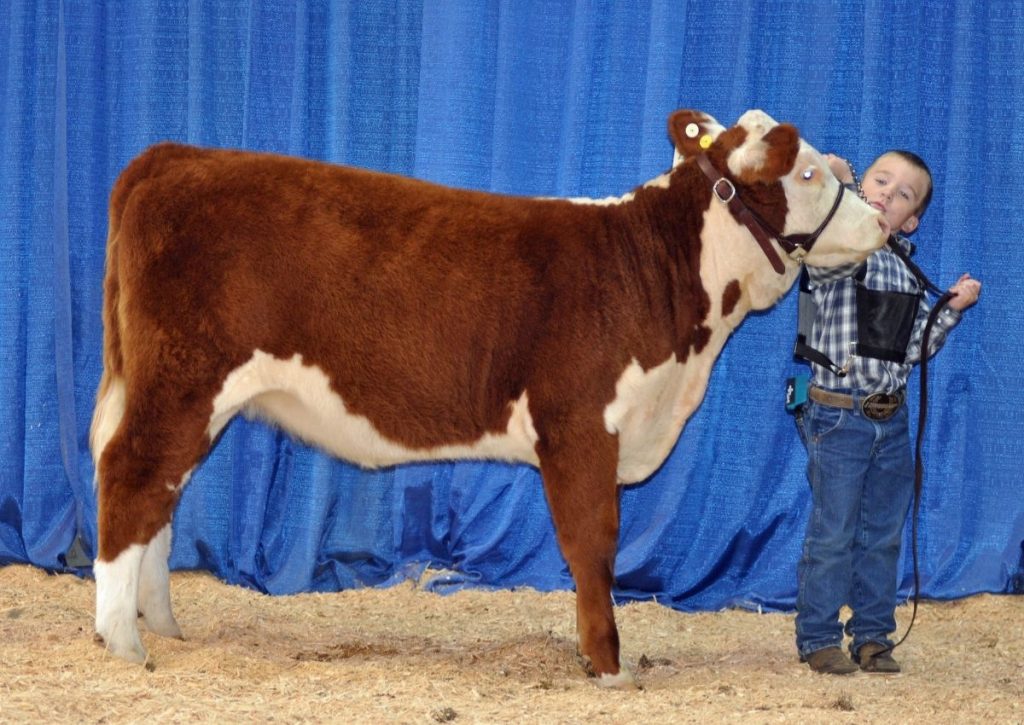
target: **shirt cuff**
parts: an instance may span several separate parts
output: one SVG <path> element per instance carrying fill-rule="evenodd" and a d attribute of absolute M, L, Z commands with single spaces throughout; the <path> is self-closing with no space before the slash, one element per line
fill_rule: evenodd
<path fill-rule="evenodd" d="M 939 324 L 945 329 L 950 329 L 959 323 L 963 312 L 953 309 L 947 305 L 943 308 L 938 317 Z"/>

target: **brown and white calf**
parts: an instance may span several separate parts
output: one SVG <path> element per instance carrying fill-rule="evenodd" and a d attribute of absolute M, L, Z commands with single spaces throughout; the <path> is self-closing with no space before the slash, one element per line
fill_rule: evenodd
<path fill-rule="evenodd" d="M 149 149 L 125 168 L 111 194 L 104 308 L 104 369 L 90 437 L 97 470 L 99 524 L 96 629 L 112 653 L 134 662 L 146 659 L 135 620 L 138 612 L 157 635 L 182 636 L 171 610 L 168 577 L 171 518 L 183 487 L 230 418 L 241 411 L 274 422 L 307 442 L 367 468 L 424 460 L 478 458 L 525 462 L 539 467 L 560 545 L 577 585 L 578 649 L 605 685 L 632 681 L 621 663 L 610 594 L 619 523 L 617 485 L 644 480 L 663 462 L 704 393 L 715 356 L 748 311 L 771 306 L 793 283 L 800 263 L 786 256 L 784 274 L 775 273 L 751 235 L 713 195 L 710 182 L 690 157 L 703 153 L 752 209 L 783 234 L 818 228 L 837 196 L 838 184 L 821 155 L 800 139 L 797 130 L 755 110 L 728 131 L 702 112 L 678 111 L 669 120 L 670 134 L 685 162 L 620 198 L 596 201 L 523 198 L 454 189 L 408 178 L 280 156 L 163 144 Z M 887 232 L 878 213 L 848 194 L 805 262 L 827 266 L 861 260 L 884 242 Z"/>

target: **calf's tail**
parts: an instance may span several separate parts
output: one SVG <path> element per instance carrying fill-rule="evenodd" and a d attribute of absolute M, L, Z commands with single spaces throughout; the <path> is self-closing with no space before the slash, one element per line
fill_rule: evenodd
<path fill-rule="evenodd" d="M 124 409 L 123 359 L 121 345 L 121 334 L 118 310 L 120 298 L 120 289 L 118 275 L 116 225 L 112 215 L 108 238 L 102 315 L 104 328 L 103 343 L 103 370 L 97 393 L 96 403 L 90 430 L 90 446 L 94 461 L 98 465 L 100 454 L 119 423 Z"/>

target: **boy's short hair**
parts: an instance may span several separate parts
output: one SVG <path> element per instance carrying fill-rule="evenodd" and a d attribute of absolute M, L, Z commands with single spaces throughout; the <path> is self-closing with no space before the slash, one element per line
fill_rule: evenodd
<path fill-rule="evenodd" d="M 917 154 L 911 151 L 902 149 L 893 149 L 883 153 L 876 158 L 876 161 L 886 155 L 896 155 L 903 159 L 912 165 L 924 171 L 928 179 L 928 189 L 916 212 L 916 216 L 921 219 L 930 203 L 934 185 L 931 170 L 925 161 Z"/>

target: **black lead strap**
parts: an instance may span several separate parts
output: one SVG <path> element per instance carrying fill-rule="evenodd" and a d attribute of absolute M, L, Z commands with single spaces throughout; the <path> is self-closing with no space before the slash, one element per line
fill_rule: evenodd
<path fill-rule="evenodd" d="M 890 236 L 887 241 L 888 246 L 902 261 L 916 278 L 923 287 L 932 292 L 941 296 L 947 294 L 935 285 L 931 281 L 902 248 L 894 236 Z"/>
<path fill-rule="evenodd" d="M 932 283 L 898 246 L 894 239 L 890 237 L 890 246 L 927 288 L 941 295 L 931 310 L 922 333 L 920 367 L 920 394 L 918 424 L 915 445 L 915 466 L 913 503 L 911 521 L 912 530 L 911 539 L 914 586 L 912 616 L 905 633 L 897 642 L 875 654 L 874 657 L 890 652 L 904 642 L 909 635 L 915 622 L 920 598 L 920 578 L 918 544 L 918 522 L 923 486 L 923 461 L 922 448 L 927 417 L 928 397 L 927 388 L 928 382 L 927 369 L 931 331 L 934 323 L 956 293 L 950 291 L 942 292 Z"/>

